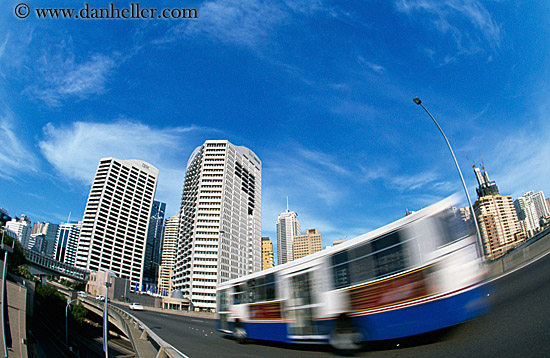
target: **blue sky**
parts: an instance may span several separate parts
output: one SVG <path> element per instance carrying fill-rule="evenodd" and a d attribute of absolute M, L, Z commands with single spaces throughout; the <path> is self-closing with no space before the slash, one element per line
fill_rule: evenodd
<path fill-rule="evenodd" d="M 107 156 L 148 161 L 160 170 L 156 199 L 167 203 L 168 216 L 177 214 L 186 163 L 193 149 L 208 139 L 225 139 L 253 150 L 262 161 L 262 232 L 276 241 L 276 216 L 285 210 L 287 195 L 291 210 L 298 212 L 302 230 L 318 227 L 326 245 L 344 236 L 351 238 L 402 217 L 406 209 L 417 210 L 462 189 L 454 164 L 441 135 L 426 113 L 411 100 L 418 95 L 443 128 L 454 148 L 473 199 L 476 184 L 471 165 L 482 161 L 502 192 L 517 197 L 530 190 L 550 193 L 548 157 L 550 153 L 550 3 L 546 1 L 408 0 L 358 2 L 226 0 L 141 2 L 141 6 L 198 8 L 198 19 L 104 20 L 60 19 L 16 18 L 13 10 L 20 1 L 5 2 L 0 34 L 0 205 L 13 216 L 26 214 L 34 221 L 60 221 L 81 219 L 98 160 Z M 47 5 L 79 7 L 81 3 L 58 0 Z M 108 6 L 108 1 L 91 1 L 90 6 Z M 43 2 L 31 1 L 30 8 L 43 6 Z M 113 1 L 121 9 L 129 2 Z"/>

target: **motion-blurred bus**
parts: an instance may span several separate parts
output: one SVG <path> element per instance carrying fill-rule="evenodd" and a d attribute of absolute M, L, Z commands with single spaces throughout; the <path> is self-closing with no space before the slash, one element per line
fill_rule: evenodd
<path fill-rule="evenodd" d="M 458 324 L 482 314 L 487 311 L 487 301 L 483 286 L 485 273 L 473 224 L 452 205 L 455 201 L 447 199 L 378 229 L 328 249 L 279 266 L 219 284 L 217 292 L 217 329 L 242 341 L 246 339 L 268 340 L 295 343 L 328 343 L 338 350 L 356 350 L 366 341 L 391 339 L 419 334 Z"/>

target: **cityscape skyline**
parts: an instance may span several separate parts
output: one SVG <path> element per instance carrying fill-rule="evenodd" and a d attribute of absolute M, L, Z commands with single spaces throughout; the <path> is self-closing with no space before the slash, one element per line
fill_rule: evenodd
<path fill-rule="evenodd" d="M 20 20 L 11 15 L 0 21 L 3 34 L 0 38 L 0 125 L 3 143 L 0 149 L 0 207 L 7 208 L 12 217 L 26 214 L 35 222 L 63 222 L 69 213 L 81 220 L 98 159 L 109 156 L 147 161 L 160 169 L 156 200 L 167 203 L 167 217 L 177 214 L 187 159 L 194 148 L 209 139 L 226 139 L 252 149 L 263 162 L 262 236 L 276 237 L 276 216 L 284 210 L 286 196 L 305 227 L 316 227 L 323 233 L 323 247 L 343 237 L 352 238 L 400 218 L 407 207 L 414 211 L 462 189 L 445 143 L 428 117 L 411 100 L 418 95 L 444 129 L 456 153 L 471 196 L 475 196 L 476 180 L 469 169 L 473 161 L 488 166 L 502 193 L 517 198 L 529 191 L 549 193 L 550 166 L 544 164 L 550 149 L 549 53 L 550 31 L 544 24 L 550 13 L 547 4 L 482 3 L 478 1 L 440 1 L 399 1 L 383 3 L 338 5 L 323 1 L 294 4 L 284 1 L 266 4 L 252 0 L 236 4 L 226 1 L 198 2 L 199 18 L 192 21 L 155 21 L 153 28 L 140 21 L 88 21 Z"/>

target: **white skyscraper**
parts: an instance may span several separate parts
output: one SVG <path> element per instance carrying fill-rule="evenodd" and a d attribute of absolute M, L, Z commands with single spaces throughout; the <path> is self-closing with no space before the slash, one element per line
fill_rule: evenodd
<path fill-rule="evenodd" d="M 20 242 L 25 249 L 30 249 L 29 244 L 31 232 L 31 221 L 28 217 L 23 214 L 20 218 L 15 218 L 10 221 L 6 221 L 6 230 L 12 233 Z"/>
<path fill-rule="evenodd" d="M 298 221 L 296 212 L 290 212 L 287 206 L 286 212 L 279 214 L 276 225 L 277 233 L 277 248 L 278 264 L 280 265 L 293 260 L 293 238 L 301 234 L 299 221 Z"/>
<path fill-rule="evenodd" d="M 141 288 L 145 250 L 145 245 L 150 217 L 158 176 L 158 169 L 151 165 L 140 160 L 121 160 L 110 157 L 101 159 L 90 191 L 84 214 L 77 250 L 75 266 L 93 271 L 101 269 L 109 270 L 119 277 L 129 279 L 133 288 L 137 284 Z"/>
<path fill-rule="evenodd" d="M 181 203 L 176 264 L 173 276 L 173 288 L 182 290 L 184 297 L 190 298 L 194 307 L 202 309 L 215 309 L 217 283 L 261 270 L 261 162 L 251 150 L 242 146 L 236 146 L 225 140 L 209 140 L 195 149 L 188 162 Z"/>

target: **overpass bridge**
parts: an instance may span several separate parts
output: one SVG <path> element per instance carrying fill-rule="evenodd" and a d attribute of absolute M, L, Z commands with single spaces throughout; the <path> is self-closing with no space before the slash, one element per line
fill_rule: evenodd
<path fill-rule="evenodd" d="M 77 268 L 71 265 L 52 259 L 52 258 L 28 249 L 24 249 L 24 255 L 28 262 L 30 267 L 29 268 L 33 274 L 43 275 L 64 276 L 81 281 L 88 281 L 90 273 L 88 270 Z"/>

